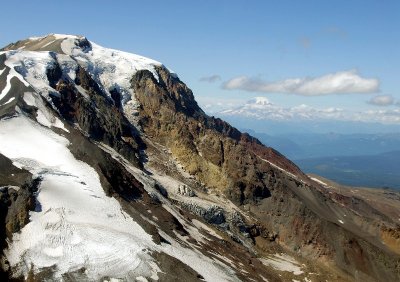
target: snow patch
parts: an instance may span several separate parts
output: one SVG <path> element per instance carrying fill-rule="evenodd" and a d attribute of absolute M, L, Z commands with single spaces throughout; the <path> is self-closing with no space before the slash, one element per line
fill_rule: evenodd
<path fill-rule="evenodd" d="M 45 38 L 47 36 L 31 36 L 33 37 L 29 37 L 28 40 L 28 41 L 32 41 L 41 40 Z"/>
<path fill-rule="evenodd" d="M 41 47 L 42 48 L 44 48 L 50 45 L 56 41 L 57 40 L 54 40 L 50 41 Z"/>
<path fill-rule="evenodd" d="M 272 166 L 276 168 L 286 174 L 292 178 L 297 180 L 304 184 L 304 181 L 300 179 L 297 176 L 290 172 L 271 162 L 272 161 L 269 161 L 260 157 L 258 157 L 262 160 L 268 163 Z"/>
<path fill-rule="evenodd" d="M 301 269 L 301 265 L 295 259 L 288 255 L 284 254 L 276 254 L 272 256 L 268 256 L 267 258 L 260 258 L 260 261 L 265 265 L 270 266 L 275 269 L 280 271 L 284 271 L 291 272 L 295 275 L 299 275 L 303 273 Z"/>
<path fill-rule="evenodd" d="M 7 95 L 11 88 L 11 82 L 10 82 L 13 77 L 14 77 L 12 73 L 11 75 L 11 71 L 7 76 L 6 82 L 6 86 L 4 88 L 0 93 L 0 101 Z"/>
<path fill-rule="evenodd" d="M 15 97 L 11 97 L 8 101 L 3 104 L 4 105 L 5 105 L 9 103 L 10 103 L 15 100 Z"/>
<path fill-rule="evenodd" d="M 324 186 L 328 186 L 329 185 L 324 182 L 316 178 L 312 177 L 310 177 L 310 179 Z"/>
<path fill-rule="evenodd" d="M 203 276 L 206 281 L 220 282 L 231 281 L 240 281 L 236 276 L 234 271 L 230 268 L 221 262 L 212 259 L 205 256 L 199 251 L 195 249 L 189 249 L 183 247 L 167 234 L 159 230 L 160 235 L 172 244 L 168 244 L 162 243 L 164 252 L 178 259 L 188 265 L 192 268 L 197 272 Z"/>

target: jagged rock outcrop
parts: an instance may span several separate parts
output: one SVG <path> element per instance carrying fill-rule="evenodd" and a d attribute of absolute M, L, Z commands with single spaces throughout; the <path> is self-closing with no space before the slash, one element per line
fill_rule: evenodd
<path fill-rule="evenodd" d="M 277 152 L 270 148 L 263 147 L 261 143 L 256 139 L 240 132 L 223 121 L 206 115 L 198 106 L 191 91 L 177 78 L 173 76 L 164 68 L 158 68 L 159 80 L 158 82 L 149 71 L 139 71 L 132 80 L 132 86 L 140 105 L 141 124 L 148 136 L 153 136 L 156 140 L 170 148 L 173 153 L 189 173 L 196 176 L 209 187 L 221 191 L 238 204 L 253 203 L 270 196 L 267 178 L 274 170 L 268 162 L 261 160 L 265 158 L 271 160 L 283 168 L 297 174 L 299 178 L 306 178 L 296 166 Z"/>

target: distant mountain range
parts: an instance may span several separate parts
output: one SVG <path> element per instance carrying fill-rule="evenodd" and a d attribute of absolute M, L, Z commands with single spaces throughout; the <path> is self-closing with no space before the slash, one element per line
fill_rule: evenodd
<path fill-rule="evenodd" d="M 258 133 L 250 129 L 244 129 L 258 138 L 265 144 L 273 147 L 293 160 L 303 170 L 308 173 L 314 173 L 343 184 L 355 186 L 376 187 L 388 187 L 400 189 L 400 153 L 398 149 L 400 148 L 400 133 L 362 134 L 343 134 L 329 133 L 325 134 L 305 133 L 273 135 L 262 133 Z"/>
<path fill-rule="evenodd" d="M 273 103 L 264 97 L 256 97 L 246 102 L 244 105 L 238 107 L 226 109 L 216 113 L 216 115 L 232 123 L 239 128 L 250 128 L 258 132 L 276 135 L 276 134 L 311 133 L 328 133 L 332 132 L 345 134 L 358 133 L 381 133 L 400 132 L 400 108 L 397 107 L 380 110 L 352 111 L 334 107 L 322 108 L 317 108 L 304 104 L 288 107 L 281 106 Z"/>
<path fill-rule="evenodd" d="M 315 173 L 339 183 L 351 186 L 358 186 L 382 188 L 386 187 L 396 189 L 400 189 L 400 151 L 394 151 L 375 155 L 355 156 L 348 156 L 326 157 L 303 159 L 296 160 L 295 163 L 304 171 L 308 173 Z"/>
<path fill-rule="evenodd" d="M 293 159 L 313 158 L 335 156 L 353 156 L 374 155 L 397 150 L 400 148 L 400 133 L 361 134 L 349 134 L 327 133 L 320 134 L 310 133 L 279 134 L 275 135 L 257 132 L 251 129 L 242 129 L 258 138 L 266 145 L 273 147 Z"/>

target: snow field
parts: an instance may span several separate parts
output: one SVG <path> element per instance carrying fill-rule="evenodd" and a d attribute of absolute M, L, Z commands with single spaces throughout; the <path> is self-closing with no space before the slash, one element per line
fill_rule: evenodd
<path fill-rule="evenodd" d="M 106 196 L 101 186 L 97 173 L 88 165 L 75 159 L 68 149 L 68 140 L 44 128 L 21 116 L 21 117 L 0 121 L 0 152 L 9 158 L 15 160 L 16 165 L 24 167 L 33 173 L 43 177 L 37 199 L 39 204 L 37 210 L 30 214 L 30 222 L 20 232 L 13 235 L 13 239 L 9 247 L 6 251 L 6 255 L 12 267 L 16 267 L 18 273 L 26 276 L 32 263 L 35 270 L 56 265 L 57 269 L 56 275 L 75 270 L 85 267 L 87 276 L 92 279 L 97 280 L 104 276 L 123 278 L 138 276 L 147 276 L 158 273 L 151 264 L 152 260 L 150 249 L 154 246 L 151 236 L 147 233 L 122 210 L 117 200 Z"/>

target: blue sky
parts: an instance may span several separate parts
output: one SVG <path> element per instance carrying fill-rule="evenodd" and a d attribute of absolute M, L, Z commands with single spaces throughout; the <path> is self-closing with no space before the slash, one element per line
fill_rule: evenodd
<path fill-rule="evenodd" d="M 355 111 L 397 111 L 400 107 L 396 104 L 400 99 L 400 16 L 400 1 L 373 0 L 353 1 L 171 1 L 22 1 L 17 4 L 7 1 L 2 4 L 3 13 L 0 19 L 0 45 L 3 46 L 11 42 L 31 36 L 52 33 L 80 34 L 101 45 L 140 54 L 160 61 L 177 72 L 182 80 L 192 89 L 200 103 L 212 112 L 222 108 L 239 106 L 255 96 L 263 96 L 280 107 L 293 107 L 304 103 L 315 108 L 327 108 L 332 107 Z M 341 88 L 342 94 L 335 94 L 337 88 L 331 89 L 329 84 L 346 83 L 349 79 L 355 81 L 353 86 Z M 231 83 L 229 89 L 223 89 L 222 84 L 244 76 L 240 83 Z M 328 91 L 322 96 L 315 84 L 325 84 L 320 86 Z M 291 78 L 300 79 L 300 86 L 287 82 Z M 215 82 L 206 82 L 213 75 Z M 377 94 L 384 97 L 373 99 Z M 340 79 L 338 74 L 342 73 L 344 78 Z M 321 80 L 317 78 L 332 75 Z M 304 91 L 307 87 L 315 90 Z M 356 73 L 350 78 L 349 73 Z"/>

